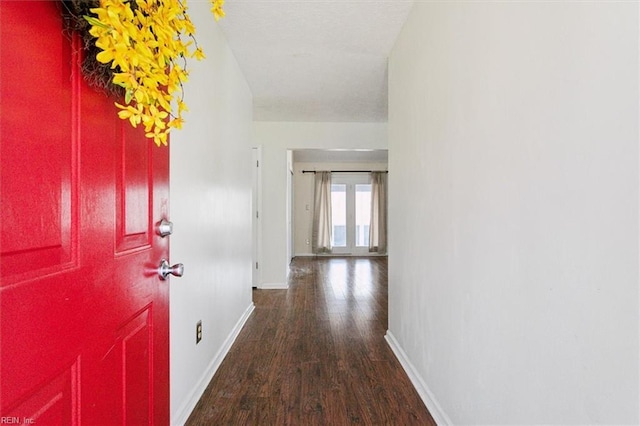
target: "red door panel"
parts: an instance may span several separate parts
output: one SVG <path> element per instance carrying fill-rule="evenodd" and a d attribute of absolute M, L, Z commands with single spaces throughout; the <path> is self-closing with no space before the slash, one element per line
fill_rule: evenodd
<path fill-rule="evenodd" d="M 42 386 L 11 411 L 3 412 L 2 416 L 11 419 L 19 419 L 18 424 L 26 424 L 31 421 L 35 424 L 56 425 L 62 425 L 79 424 L 79 412 L 77 403 L 79 371 L 78 364 L 74 363 L 60 375 Z M 4 424 L 12 423 L 10 419 Z"/>
<path fill-rule="evenodd" d="M 117 249 L 119 253 L 150 246 L 151 230 L 153 218 L 149 217 L 150 196 L 152 190 L 150 173 L 152 166 L 151 162 L 153 146 L 142 139 L 141 129 L 135 129 L 127 122 L 120 120 L 119 127 L 120 138 L 118 146 L 117 179 L 117 214 L 116 218 L 117 234 Z"/>
<path fill-rule="evenodd" d="M 72 180 L 79 164 L 74 156 L 78 141 L 74 129 L 76 110 L 72 109 L 73 99 L 77 94 L 71 70 L 71 46 L 62 34 L 55 3 L 23 4 L 2 1 L 0 12 L 0 78 L 1 102 L 0 153 L 1 229 L 0 262 L 1 266 L 0 293 L 0 400 L 3 416 L 6 406 L 9 412 L 40 413 L 49 417 L 57 413 L 67 420 L 76 409 L 72 374 L 80 347 L 76 344 L 80 331 L 75 321 L 64 313 L 75 308 L 75 298 L 68 296 L 74 286 L 77 267 L 77 207 L 78 189 Z M 35 41 L 40 43 L 38 49 L 55 53 L 56 57 L 43 54 L 41 66 L 34 66 L 33 56 L 17 52 L 34 50 L 29 44 Z M 51 336 L 62 336 L 70 345 L 48 345 Z M 34 41 L 34 35 L 41 31 L 43 36 Z"/>
<path fill-rule="evenodd" d="M 81 424 L 169 424 L 168 353 L 168 282 L 159 280 L 156 270 L 161 260 L 168 256 L 168 240 L 155 235 L 154 224 L 168 215 L 168 149 L 155 147 L 142 133 L 117 118 L 113 99 L 88 87 L 78 69 L 80 46 L 64 33 L 57 1 L 0 1 L 0 232 L 0 416 L 34 420 L 38 425 Z"/>
<path fill-rule="evenodd" d="M 74 92 L 71 77 L 71 45 L 62 34 L 54 3 L 47 6 L 48 13 L 40 19 L 34 19 L 30 14 L 34 7 L 13 6 L 11 12 L 2 10 L 2 42 L 0 54 L 1 77 L 0 82 L 1 93 L 2 141 L 0 156 L 2 160 L 2 198 L 1 269 L 3 287 L 32 275 L 60 271 L 73 266 L 74 254 L 73 239 L 77 224 L 74 216 L 76 205 L 72 176 L 77 167 L 73 152 L 78 140 L 73 132 L 76 112 L 72 107 Z M 55 52 L 55 57 L 48 55 L 37 56 L 16 54 L 16 52 L 33 50 L 29 43 L 40 30 L 51 35 L 39 39 L 38 51 Z M 42 180 L 41 175 L 46 175 L 48 179 Z"/>
<path fill-rule="evenodd" d="M 151 344 L 151 332 L 150 328 L 151 322 L 149 310 L 145 310 L 127 325 L 124 331 L 122 352 L 124 365 L 123 369 L 125 386 L 125 416 L 127 423 L 135 425 L 148 424 L 152 414 L 153 400 L 149 397 L 153 394 L 149 387 L 151 382 L 151 360 L 149 355 L 152 349 Z"/>

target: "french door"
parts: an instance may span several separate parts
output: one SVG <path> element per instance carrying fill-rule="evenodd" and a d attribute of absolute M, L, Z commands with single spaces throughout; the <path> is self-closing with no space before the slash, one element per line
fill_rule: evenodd
<path fill-rule="evenodd" d="M 371 208 L 371 188 L 370 177 L 368 173 L 333 173 L 332 178 L 331 198 L 332 208 L 332 251 L 336 254 L 344 254 L 361 255 L 369 253 L 369 232 Z"/>

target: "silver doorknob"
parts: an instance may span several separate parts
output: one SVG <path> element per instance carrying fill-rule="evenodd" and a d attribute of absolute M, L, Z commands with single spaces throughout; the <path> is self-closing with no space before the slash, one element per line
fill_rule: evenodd
<path fill-rule="evenodd" d="M 181 263 L 176 264 L 171 266 L 167 260 L 163 259 L 160 264 L 158 270 L 159 275 L 162 280 L 166 280 L 169 275 L 173 275 L 177 277 L 182 277 L 184 272 L 184 265 Z"/>
<path fill-rule="evenodd" d="M 173 231 L 173 223 L 163 218 L 161 221 L 156 224 L 156 232 L 159 236 L 164 237 L 171 235 Z"/>

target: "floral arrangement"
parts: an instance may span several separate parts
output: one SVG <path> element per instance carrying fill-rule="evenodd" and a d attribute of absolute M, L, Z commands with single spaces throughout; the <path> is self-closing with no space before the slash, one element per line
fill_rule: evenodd
<path fill-rule="evenodd" d="M 204 53 L 197 45 L 194 35 L 195 28 L 187 13 L 186 0 L 100 0 L 98 7 L 85 7 L 91 13 L 82 15 L 89 25 L 88 32 L 98 53 L 95 57 L 102 68 L 110 68 L 110 83 L 119 89 L 107 91 L 120 94 L 124 103 L 115 102 L 120 119 L 128 120 L 133 127 L 144 126 L 146 136 L 159 145 L 167 145 L 167 138 L 171 128 L 181 128 L 183 122 L 182 113 L 187 110 L 183 97 L 183 84 L 188 78 L 186 58 L 204 59 Z M 225 0 L 210 0 L 216 21 L 224 16 L 223 5 Z M 172 101 L 177 105 L 176 115 L 171 114 Z M 76 14 L 80 0 L 75 0 Z"/>

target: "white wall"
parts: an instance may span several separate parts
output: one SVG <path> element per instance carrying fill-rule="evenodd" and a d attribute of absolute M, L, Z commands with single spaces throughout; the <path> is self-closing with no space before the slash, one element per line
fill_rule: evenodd
<path fill-rule="evenodd" d="M 390 185 L 389 340 L 401 357 L 438 420 L 460 424 L 639 424 L 638 168 L 638 2 L 416 2 L 390 57 L 389 178 Z"/>
<path fill-rule="evenodd" d="M 252 247 L 251 234 L 251 196 L 252 180 L 251 155 L 252 95 L 238 66 L 205 2 L 194 2 L 190 7 L 190 14 L 197 29 L 197 39 L 208 57 L 202 62 L 190 60 L 191 76 L 185 87 L 185 101 L 191 110 L 185 116 L 185 129 L 173 132 L 171 140 L 171 219 L 174 223 L 174 233 L 171 237 L 171 261 L 185 263 L 185 277 L 171 279 L 171 408 L 172 424 L 183 424 L 253 306 L 251 298 Z M 196 347 L 195 330 L 198 319 L 203 323 L 203 339 Z"/>
<path fill-rule="evenodd" d="M 313 210 L 314 202 L 314 187 L 315 175 L 312 173 L 302 173 L 303 170 L 362 170 L 366 171 L 375 170 L 387 170 L 389 164 L 385 163 L 366 163 L 360 162 L 356 163 L 310 162 L 294 162 L 294 169 L 294 249 L 295 256 L 313 256 L 311 245 L 312 235 Z"/>
<path fill-rule="evenodd" d="M 314 123 L 292 122 L 254 122 L 253 141 L 262 148 L 262 222 L 261 287 L 286 287 L 288 269 L 287 248 L 287 235 L 286 191 L 287 185 L 287 149 L 387 149 L 387 123 Z"/>

